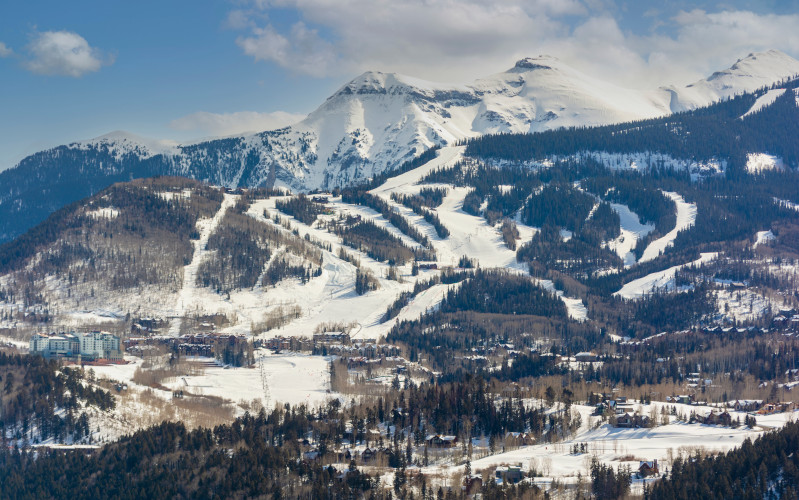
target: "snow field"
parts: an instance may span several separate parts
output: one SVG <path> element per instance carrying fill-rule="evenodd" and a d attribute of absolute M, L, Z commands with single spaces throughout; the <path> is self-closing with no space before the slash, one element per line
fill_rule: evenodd
<path fill-rule="evenodd" d="M 753 246 L 755 248 L 760 245 L 765 244 L 772 242 L 776 239 L 774 234 L 769 230 L 764 231 L 760 231 L 756 233 L 756 240 Z"/>
<path fill-rule="evenodd" d="M 611 207 L 619 214 L 620 221 L 621 233 L 617 238 L 611 241 L 607 242 L 607 247 L 623 259 L 625 267 L 630 267 L 636 263 L 636 258 L 633 251 L 639 239 L 643 238 L 655 229 L 653 224 L 642 224 L 638 216 L 625 205 L 616 203 L 611 203 Z"/>
<path fill-rule="evenodd" d="M 771 105 L 775 102 L 777 98 L 783 95 L 786 90 L 784 89 L 776 89 L 767 91 L 764 95 L 760 96 L 749 110 L 745 114 L 740 117 L 742 119 L 767 107 Z"/>
<path fill-rule="evenodd" d="M 677 211 L 676 218 L 676 225 L 671 231 L 662 237 L 650 243 L 645 250 L 639 262 L 646 262 L 655 259 L 669 247 L 672 246 L 679 232 L 692 227 L 695 223 L 697 212 L 697 206 L 691 203 L 687 203 L 678 193 L 670 192 L 663 192 L 675 202 Z"/>
<path fill-rule="evenodd" d="M 736 321 L 741 322 L 754 320 L 762 316 L 770 309 L 773 311 L 778 311 L 781 304 L 763 295 L 747 289 L 741 290 L 723 289 L 715 292 L 717 306 L 719 314 Z"/>
<path fill-rule="evenodd" d="M 612 170 L 645 170 L 653 168 L 664 168 L 674 170 L 687 170 L 692 173 L 698 174 L 703 172 L 708 173 L 722 173 L 726 168 L 726 161 L 720 161 L 713 159 L 706 161 L 699 161 L 675 158 L 670 155 L 658 152 L 648 151 L 629 153 L 612 153 L 604 151 L 585 151 L 561 158 L 565 159 L 581 159 L 590 158 Z M 553 156 L 556 161 L 561 157 Z"/>
<path fill-rule="evenodd" d="M 271 403 L 307 404 L 311 406 L 322 403 L 337 396 L 329 392 L 329 374 L 328 365 L 332 358 L 291 353 L 275 355 L 265 349 L 256 350 L 256 356 L 259 360 L 254 368 L 223 367 L 219 366 L 206 368 L 203 375 L 179 377 L 163 384 L 173 390 L 183 390 L 194 395 L 204 395 L 220 397 L 235 402 L 260 399 L 266 406 L 270 401 L 265 401 L 261 372 L 258 366 L 262 361 L 266 376 Z"/>
<path fill-rule="evenodd" d="M 90 417 L 95 440 L 106 442 L 115 440 L 138 429 L 159 423 L 165 415 L 172 419 L 193 418 L 194 423 L 204 424 L 192 415 L 185 414 L 188 410 L 172 404 L 172 390 L 184 390 L 184 401 L 191 401 L 193 396 L 219 397 L 229 403 L 228 411 L 235 415 L 241 415 L 254 399 L 267 407 L 280 403 L 318 405 L 340 395 L 329 392 L 329 362 L 332 358 L 293 353 L 275 355 L 267 350 L 256 350 L 255 354 L 259 361 L 254 368 L 225 367 L 210 358 L 184 358 L 189 361 L 203 364 L 201 374 L 163 380 L 163 388 L 152 388 L 138 384 L 133 381 L 134 374 L 144 361 L 140 358 L 129 356 L 124 357 L 128 364 L 97 366 L 92 366 L 97 380 L 108 379 L 128 384 L 127 390 L 117 394 L 117 407 L 105 413 L 94 408 L 86 409 Z M 261 364 L 264 370 L 268 386 L 268 399 L 263 388 Z"/>
<path fill-rule="evenodd" d="M 679 422 L 672 415 L 668 425 L 639 429 L 623 429 L 600 423 L 600 418 L 592 415 L 593 407 L 573 404 L 572 411 L 580 414 L 582 425 L 572 437 L 561 442 L 537 444 L 499 453 L 472 461 L 472 470 L 476 473 L 496 466 L 521 464 L 524 471 L 534 468 L 545 477 L 536 478 L 535 482 L 547 484 L 555 479 L 562 483 L 576 483 L 578 473 L 585 480 L 590 477 L 590 460 L 595 457 L 604 463 L 616 466 L 628 465 L 635 471 L 641 461 L 658 460 L 662 471 L 671 467 L 671 459 L 701 450 L 708 452 L 724 452 L 740 446 L 746 438 L 754 439 L 766 430 L 779 428 L 797 418 L 797 412 L 757 417 L 758 426 L 752 429 L 741 426 L 737 428 Z M 693 410 L 701 417 L 716 409 L 708 406 L 692 406 L 654 402 L 649 405 L 636 405 L 642 415 L 649 415 L 653 407 L 660 420 L 660 407 L 674 408 L 687 416 Z M 455 472 L 463 472 L 464 466 L 437 465 L 423 468 L 423 473 L 445 477 Z M 572 454 L 573 444 L 588 444 L 588 453 Z M 742 423 L 746 413 L 730 411 L 733 419 L 740 418 Z M 633 488 L 643 486 L 639 482 Z"/>
<path fill-rule="evenodd" d="M 383 314 L 400 292 L 413 289 L 414 279 L 426 279 L 424 272 L 415 278 L 410 275 L 410 265 L 400 266 L 399 271 L 406 283 L 400 283 L 385 278 L 389 269 L 388 264 L 376 261 L 356 250 L 343 245 L 338 237 L 319 228 L 308 226 L 282 213 L 280 217 L 287 218 L 302 237 L 306 235 L 331 245 L 332 251 L 323 250 L 323 260 L 322 275 L 303 285 L 287 280 L 265 291 L 268 299 L 284 305 L 296 304 L 303 308 L 303 316 L 278 330 L 268 332 L 267 335 L 310 336 L 316 325 L 326 322 L 359 323 L 360 327 L 355 335 L 359 338 L 376 338 L 388 330 L 379 324 Z M 337 256 L 340 247 L 359 258 L 362 268 L 371 270 L 380 283 L 379 289 L 360 296 L 354 291 L 356 271 L 355 267 Z M 274 199 L 256 201 L 248 211 L 249 215 L 269 224 L 275 224 L 272 220 L 263 218 L 264 209 L 274 214 Z M 352 205 L 338 203 L 333 205 L 337 209 L 348 210 Z"/>
<path fill-rule="evenodd" d="M 716 258 L 718 254 L 711 252 L 706 253 L 702 253 L 700 258 L 692 262 L 686 264 L 674 266 L 664 270 L 653 273 L 625 284 L 620 290 L 614 293 L 615 296 L 619 296 L 625 299 L 636 299 L 641 298 L 648 294 L 658 290 L 674 290 L 675 285 L 674 280 L 677 271 L 690 266 L 698 266 L 703 263 L 708 262 Z"/>
<path fill-rule="evenodd" d="M 747 156 L 746 170 L 751 173 L 759 173 L 766 170 L 783 170 L 784 164 L 781 158 L 763 153 L 749 153 Z"/>
<path fill-rule="evenodd" d="M 548 291 L 554 294 L 563 302 L 567 309 L 567 313 L 571 319 L 581 322 L 587 320 L 587 309 L 581 299 L 566 296 L 563 291 L 555 289 L 554 283 L 550 280 L 534 280 L 534 281 Z"/>
<path fill-rule="evenodd" d="M 97 219 L 111 219 L 116 218 L 119 214 L 119 210 L 110 206 L 105 208 L 100 208 L 86 212 L 87 216 Z"/>

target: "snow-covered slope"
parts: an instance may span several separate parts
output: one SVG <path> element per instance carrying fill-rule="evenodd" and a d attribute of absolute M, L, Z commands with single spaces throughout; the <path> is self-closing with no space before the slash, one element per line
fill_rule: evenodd
<path fill-rule="evenodd" d="M 799 75 L 799 61 L 778 50 L 770 50 L 766 52 L 753 53 L 744 58 L 739 60 L 729 68 L 723 71 L 716 72 L 706 79 L 701 80 L 681 89 L 670 87 L 663 87 L 666 91 L 671 92 L 674 98 L 671 107 L 673 112 L 688 110 L 704 106 L 711 102 L 730 97 L 746 92 L 750 92 L 794 76 Z"/>
<path fill-rule="evenodd" d="M 465 138 L 491 133 L 539 131 L 562 127 L 606 124 L 665 115 L 672 112 L 695 108 L 799 74 L 799 62 L 778 50 L 748 55 L 727 69 L 686 87 L 664 87 L 649 91 L 626 89 L 583 74 L 554 57 L 542 56 L 521 59 L 509 70 L 466 84 L 441 84 L 392 73 L 366 72 L 344 85 L 305 119 L 291 127 L 275 131 L 181 146 L 163 141 L 152 141 L 121 133 L 114 133 L 93 140 L 72 144 L 73 148 L 106 148 L 115 158 L 129 152 L 146 159 L 161 154 L 169 173 L 193 176 L 231 186 L 277 184 L 299 189 L 325 188 L 357 181 L 398 166 L 434 145 L 448 145 Z"/>
<path fill-rule="evenodd" d="M 799 62 L 777 51 L 749 55 L 728 69 L 684 88 L 664 87 L 647 91 L 626 89 L 585 75 L 556 58 L 545 56 L 522 59 L 506 71 L 466 84 L 440 84 L 395 74 L 368 72 L 348 82 L 305 118 L 291 127 L 258 133 L 183 144 L 147 139 L 120 132 L 43 151 L 23 159 L 17 166 L 0 173 L 0 185 L 7 187 L 0 194 L 0 242 L 12 239 L 39 222 L 56 209 L 94 193 L 111 183 L 160 175 L 188 177 L 226 187 L 285 186 L 299 191 L 348 185 L 402 165 L 433 145 L 451 145 L 465 138 L 500 132 L 536 132 L 560 127 L 597 125 L 654 117 L 706 105 L 723 98 L 779 81 L 799 73 Z"/>
<path fill-rule="evenodd" d="M 113 157 L 118 160 L 127 155 L 132 154 L 145 159 L 158 155 L 178 155 L 180 152 L 175 141 L 151 139 L 122 131 L 116 131 L 88 140 L 74 143 L 70 146 L 75 149 L 82 149 L 87 150 L 91 149 L 107 151 Z"/>

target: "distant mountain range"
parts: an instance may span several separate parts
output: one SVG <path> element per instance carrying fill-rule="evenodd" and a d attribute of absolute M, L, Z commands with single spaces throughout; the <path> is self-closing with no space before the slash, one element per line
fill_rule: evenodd
<path fill-rule="evenodd" d="M 608 124 L 654 117 L 697 108 L 745 92 L 749 92 L 799 74 L 799 61 L 774 50 L 747 56 L 729 68 L 685 87 L 663 87 L 649 91 L 625 89 L 583 74 L 555 58 L 546 56 L 522 59 L 507 71 L 464 85 L 439 84 L 392 73 L 366 72 L 345 85 L 302 121 L 285 129 L 189 144 L 145 139 L 122 131 L 40 152 L 23 159 L 16 167 L 0 173 L 0 242 L 14 238 L 61 206 L 94 193 L 114 182 L 158 175 L 178 175 L 229 187 L 248 186 L 286 186 L 296 190 L 324 189 L 358 182 L 405 162 L 434 145 L 448 145 L 469 137 L 506 132 L 535 132 L 563 127 Z"/>

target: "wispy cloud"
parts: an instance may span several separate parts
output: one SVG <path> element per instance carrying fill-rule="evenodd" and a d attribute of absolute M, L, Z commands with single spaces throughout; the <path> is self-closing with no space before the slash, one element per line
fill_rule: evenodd
<path fill-rule="evenodd" d="M 9 56 L 13 54 L 13 52 L 11 48 L 6 45 L 2 42 L 0 42 L 0 58 L 4 58 Z"/>
<path fill-rule="evenodd" d="M 253 56 L 257 60 L 272 61 L 283 67 L 304 74 L 315 76 L 327 76 L 337 65 L 337 54 L 332 44 L 321 38 L 316 30 L 310 29 L 302 22 L 297 22 L 291 28 L 290 32 L 284 35 L 275 30 L 271 24 L 262 28 L 257 26 L 253 27 L 250 36 L 242 36 L 237 39 L 238 44 L 246 54 Z"/>
<path fill-rule="evenodd" d="M 258 132 L 280 128 L 293 124 L 303 119 L 305 115 L 296 114 L 280 111 L 268 113 L 251 112 L 217 113 L 204 112 L 200 111 L 174 120 L 169 125 L 171 129 L 195 133 L 199 136 L 224 136 L 240 134 L 250 132 Z"/>
<path fill-rule="evenodd" d="M 405 73 L 437 80 L 462 81 L 509 67 L 518 58 L 546 53 L 560 57 L 579 69 L 600 77 L 638 87 L 661 83 L 687 83 L 734 61 L 749 52 L 777 48 L 795 56 L 799 54 L 799 15 L 764 14 L 730 8 L 716 12 L 668 10 L 668 6 L 643 12 L 637 22 L 650 28 L 631 30 L 628 25 L 620 26 L 619 10 L 614 2 L 603 0 L 405 0 L 243 0 L 227 21 L 227 26 L 244 32 L 236 40 L 245 53 L 261 61 L 269 61 L 296 72 L 313 76 L 341 76 L 372 69 Z M 269 18 L 277 9 L 292 9 L 300 20 L 288 28 Z"/>
<path fill-rule="evenodd" d="M 24 65 L 27 69 L 36 74 L 80 77 L 85 74 L 98 71 L 102 66 L 112 64 L 114 58 L 90 46 L 86 39 L 76 33 L 67 31 L 47 31 L 35 33 L 31 42 L 27 48 L 29 56 Z"/>

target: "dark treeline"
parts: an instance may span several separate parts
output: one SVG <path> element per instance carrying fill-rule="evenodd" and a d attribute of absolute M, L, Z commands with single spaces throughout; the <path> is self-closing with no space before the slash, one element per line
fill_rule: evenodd
<path fill-rule="evenodd" d="M 530 315 L 566 318 L 566 309 L 562 302 L 540 286 L 534 284 L 530 278 L 500 270 L 489 270 L 477 269 L 470 279 L 465 280 L 460 287 L 448 292 L 440 307 L 441 312 L 471 311 L 485 313 Z"/>
<path fill-rule="evenodd" d="M 694 370 L 697 365 L 701 365 L 703 372 L 715 377 L 721 376 L 728 377 L 732 388 L 730 393 L 721 397 L 725 402 L 747 386 L 747 376 L 757 380 L 768 380 L 787 381 L 786 372 L 799 362 L 799 342 L 792 340 L 784 343 L 776 336 L 763 337 L 759 332 L 739 333 L 734 330 L 728 333 L 705 333 L 694 329 L 677 333 L 672 333 L 652 338 L 643 343 L 623 344 L 619 348 L 624 357 L 608 359 L 599 369 L 589 369 L 584 375 L 586 380 L 630 386 L 668 382 L 677 384 L 685 382 L 686 374 Z"/>
<path fill-rule="evenodd" d="M 235 206 L 227 211 L 215 232 L 208 238 L 207 249 L 216 251 L 213 258 L 206 259 L 201 263 L 197 272 L 197 283 L 202 286 L 213 288 L 218 293 L 227 293 L 236 289 L 253 288 L 263 274 L 261 283 L 266 286 L 273 285 L 284 279 L 293 277 L 300 279 L 304 283 L 321 273 L 322 253 L 309 242 L 287 231 L 283 231 L 275 225 L 271 225 L 246 214 L 249 203 L 249 199 L 241 198 Z M 280 247 L 284 247 L 284 251 L 272 258 L 273 254 Z"/>
<path fill-rule="evenodd" d="M 11 498 L 196 498 L 200 499 L 269 497 L 274 498 L 407 498 L 413 485 L 423 499 L 463 497 L 461 491 L 435 490 L 406 476 L 405 467 L 427 465 L 427 454 L 423 452 L 424 438 L 431 433 L 451 434 L 466 442 L 471 437 L 488 436 L 493 444 L 508 432 L 529 432 L 543 440 L 572 433 L 581 422 L 568 411 L 551 413 L 547 408 L 524 405 L 518 397 L 498 395 L 499 387 L 483 378 L 467 375 L 458 383 L 409 385 L 377 399 L 343 406 L 336 400 L 312 411 L 304 406 L 277 406 L 273 411 L 241 416 L 231 424 L 189 431 L 180 423 L 163 423 L 108 444 L 94 455 L 54 451 L 28 452 L 4 447 L 0 452 L 0 479 L 4 496 Z M 342 444 L 347 423 L 351 423 L 351 442 L 380 448 L 395 471 L 394 491 L 382 487 L 376 478 L 358 470 L 354 462 L 342 471 L 323 464 L 340 461 L 336 449 Z M 518 493 L 489 483 L 483 489 L 504 496 Z M 320 454 L 320 460 L 302 460 L 303 452 L 311 448 Z M 387 430 L 374 433 L 379 427 Z"/>
<path fill-rule="evenodd" d="M 597 204 L 590 215 L 581 228 L 579 235 L 583 240 L 596 246 L 601 246 L 602 242 L 615 239 L 621 234 L 620 218 L 618 213 L 606 202 L 602 202 Z"/>
<path fill-rule="evenodd" d="M 634 301 L 629 304 L 634 309 L 634 320 L 649 325 L 656 331 L 675 331 L 691 327 L 699 324 L 704 320 L 709 323 L 710 315 L 716 312 L 716 301 L 710 288 L 705 283 L 681 293 L 657 293 L 650 295 L 644 300 Z"/>
<path fill-rule="evenodd" d="M 224 216 L 216 230 L 208 239 L 207 249 L 216 251 L 214 258 L 203 260 L 197 272 L 197 284 L 214 289 L 218 293 L 225 293 L 238 289 L 251 288 L 256 285 L 263 269 L 269 260 L 273 250 L 270 246 L 270 228 L 253 218 L 230 209 Z"/>
<path fill-rule="evenodd" d="M 404 307 L 408 305 L 418 294 L 440 283 L 451 284 L 456 283 L 466 278 L 469 274 L 462 272 L 450 272 L 446 271 L 425 281 L 415 281 L 413 290 L 401 292 L 397 298 L 387 309 L 382 319 L 382 323 L 388 321 L 398 315 Z"/>
<path fill-rule="evenodd" d="M 583 233 L 575 234 L 570 238 L 564 239 L 558 227 L 546 224 L 538 231 L 529 242 L 520 246 L 517 252 L 517 261 L 529 263 L 531 273 L 536 276 L 544 276 L 549 269 L 562 272 L 586 282 L 588 277 L 600 270 L 611 268 L 619 268 L 622 264 L 621 259 L 613 252 L 596 244 L 596 234 L 589 232 L 585 233 L 586 238 Z"/>
<path fill-rule="evenodd" d="M 22 440 L 36 442 L 53 438 L 57 441 L 68 440 L 81 441 L 90 436 L 89 417 L 81 410 L 90 405 L 105 410 L 113 408 L 115 404 L 113 396 L 108 392 L 84 383 L 84 372 L 80 369 L 61 368 L 57 362 L 47 360 L 39 356 L 22 356 L 0 352 L 0 442 L 6 443 L 6 436 L 13 441 Z"/>
<path fill-rule="evenodd" d="M 431 208 L 435 208 L 441 205 L 449 190 L 445 188 L 439 188 L 423 187 L 416 196 L 421 200 L 422 205 Z"/>
<path fill-rule="evenodd" d="M 180 423 L 166 423 L 137 433 L 105 447 L 99 454 L 89 457 L 79 453 L 43 452 L 34 457 L 33 453 L 3 450 L 0 454 L 0 467 L 4 494 L 11 498 L 83 498 L 87 499 L 188 498 L 202 499 L 269 496 L 275 498 L 311 498 L 330 499 L 362 494 L 374 489 L 376 480 L 358 473 L 348 474 L 346 480 L 337 480 L 337 471 L 298 460 L 301 454 L 296 443 L 302 439 L 309 426 L 309 416 L 303 411 L 292 410 L 254 417 L 246 416 L 227 426 L 189 431 Z"/>
<path fill-rule="evenodd" d="M 430 260 L 429 252 L 423 248 L 410 249 L 400 239 L 381 227 L 368 220 L 364 220 L 351 226 L 343 227 L 336 227 L 335 231 L 341 237 L 344 244 L 363 252 L 375 260 L 386 261 L 393 265 L 402 264 L 412 260 Z"/>
<path fill-rule="evenodd" d="M 734 171 L 743 172 L 746 152 L 767 152 L 781 156 L 789 165 L 796 165 L 799 160 L 799 143 L 795 140 L 799 133 L 799 112 L 793 93 L 789 91 L 784 93 L 774 104 L 743 119 L 738 119 L 751 108 L 759 94 L 746 94 L 697 110 L 637 122 L 606 126 L 562 129 L 531 134 L 507 134 L 470 139 L 467 144 L 467 154 L 473 157 L 490 158 L 514 161 L 531 161 L 554 155 L 568 155 L 586 151 L 605 151 L 615 153 L 629 153 L 650 151 L 668 154 L 676 158 L 707 160 L 720 157 L 729 161 Z"/>
<path fill-rule="evenodd" d="M 790 421 L 780 431 L 765 433 L 753 442 L 747 439 L 741 447 L 720 455 L 703 458 L 698 456 L 685 459 L 679 458 L 673 463 L 670 476 L 653 484 L 646 496 L 653 500 L 667 499 L 672 500 L 703 498 L 714 500 L 761 498 L 798 498 L 799 489 L 799 424 Z"/>
<path fill-rule="evenodd" d="M 458 186 L 469 186 L 475 189 L 464 198 L 463 211 L 479 217 L 481 204 L 487 199 L 487 204 L 483 214 L 489 223 L 493 224 L 503 217 L 508 217 L 517 212 L 522 206 L 527 198 L 542 182 L 542 174 L 527 168 L 509 166 L 501 168 L 492 167 L 484 164 L 477 164 L 461 162 L 450 168 L 436 170 L 431 172 L 420 181 L 424 183 L 446 183 Z"/>
<path fill-rule="evenodd" d="M 640 222 L 653 224 L 657 233 L 664 234 L 671 230 L 676 224 L 676 208 L 674 202 L 659 190 L 652 186 L 653 182 L 645 182 L 649 178 L 636 173 L 629 173 L 620 171 L 611 176 L 601 176 L 589 177 L 582 182 L 582 186 L 587 190 L 608 201 L 624 204 L 639 217 Z"/>
<path fill-rule="evenodd" d="M 429 239 L 413 226 L 409 223 L 407 219 L 397 212 L 385 201 L 379 197 L 366 192 L 350 189 L 341 190 L 342 202 L 361 205 L 369 207 L 378 212 L 387 220 L 398 229 L 424 247 L 432 249 Z"/>
<path fill-rule="evenodd" d="M 115 236 L 123 243 L 132 238 L 138 241 L 178 240 L 169 253 L 180 266 L 184 265 L 186 260 L 191 258 L 192 250 L 190 239 L 196 238 L 195 224 L 198 218 L 211 216 L 218 208 L 222 198 L 220 191 L 188 179 L 161 177 L 114 185 L 102 191 L 86 202 L 75 203 L 55 212 L 43 222 L 15 240 L 0 246 L 0 272 L 6 273 L 22 266 L 37 252 L 63 241 L 63 247 L 50 252 L 51 256 L 40 264 L 42 272 L 63 272 L 75 260 L 103 259 L 96 253 L 130 250 L 122 248 L 122 243 L 111 248 Z M 112 217 L 91 216 L 86 212 L 103 208 L 118 210 L 118 216 Z M 103 245 L 87 245 L 87 232 L 108 241 Z M 163 193 L 181 192 L 185 189 L 191 189 L 193 196 L 185 198 L 179 195 L 170 198 Z"/>
<path fill-rule="evenodd" d="M 283 200 L 276 200 L 275 207 L 279 210 L 293 217 L 306 225 L 312 225 L 318 216 L 324 212 L 324 206 L 312 201 L 304 194 L 300 194 Z"/>
<path fill-rule="evenodd" d="M 537 227 L 548 225 L 560 227 L 573 232 L 578 232 L 587 218 L 595 203 L 595 199 L 590 195 L 571 186 L 563 184 L 550 184 L 531 197 L 522 210 L 522 220 L 525 224 Z"/>
<path fill-rule="evenodd" d="M 303 263 L 291 262 L 296 259 L 291 259 L 284 255 L 273 259 L 269 266 L 263 274 L 262 284 L 265 286 L 273 286 L 282 281 L 291 277 L 298 278 L 303 284 L 307 283 L 310 279 L 321 275 L 321 267 Z"/>
<path fill-rule="evenodd" d="M 676 331 L 711 324 L 717 311 L 716 299 L 712 288 L 706 282 L 693 282 L 680 293 L 657 291 L 633 300 L 628 300 L 613 296 L 602 296 L 591 294 L 587 297 L 587 309 L 591 318 L 617 334 L 639 339 L 665 331 Z"/>
<path fill-rule="evenodd" d="M 515 350 L 536 349 L 535 339 L 545 337 L 560 343 L 566 351 L 577 352 L 593 348 L 601 342 L 599 330 L 589 324 L 569 322 L 564 304 L 553 295 L 534 284 L 530 278 L 499 271 L 486 271 L 477 269 L 472 278 L 465 280 L 457 289 L 450 291 L 444 296 L 439 309 L 412 321 L 404 321 L 396 325 L 387 336 L 388 341 L 404 345 L 412 362 L 424 356 L 432 366 L 447 373 L 454 373 L 461 369 L 476 371 L 481 367 L 468 357 L 475 352 L 485 352 L 488 346 L 500 344 L 513 344 Z M 525 375 L 511 371 L 512 376 L 531 376 L 538 372 L 533 371 Z"/>
<path fill-rule="evenodd" d="M 504 242 L 510 250 L 516 250 L 517 246 L 517 240 L 520 239 L 520 233 L 517 226 L 515 222 L 514 222 L 509 219 L 504 219 L 502 225 L 500 229 Z"/>
<path fill-rule="evenodd" d="M 356 270 L 355 290 L 358 295 L 363 295 L 371 291 L 377 290 L 379 287 L 379 282 L 370 270 L 359 267 Z"/>
<path fill-rule="evenodd" d="M 166 290 L 175 290 L 180 286 L 182 267 L 190 262 L 193 252 L 192 240 L 199 236 L 195 228 L 196 221 L 201 217 L 210 217 L 218 210 L 222 197 L 221 191 L 187 179 L 162 177 L 112 185 L 94 197 L 61 210 L 21 237 L 0 247 L 0 263 L 5 273 L 16 271 L 14 280 L 9 283 L 9 292 L 24 299 L 26 306 L 43 302 L 44 298 L 38 292 L 45 276 L 55 276 L 66 281 L 68 298 L 77 288 L 79 297 L 93 295 L 94 291 L 135 289 L 147 285 L 154 285 Z M 36 254 L 42 256 L 25 268 Z M 188 190 L 192 195 L 183 195 Z"/>
<path fill-rule="evenodd" d="M 395 201 L 405 206 L 424 218 L 429 223 L 433 226 L 440 238 L 445 238 L 449 236 L 449 231 L 440 220 L 435 212 L 426 207 L 434 207 L 440 205 L 446 193 L 446 189 L 435 189 L 423 188 L 422 191 L 428 190 L 426 195 L 404 195 L 392 193 L 391 198 Z"/>

